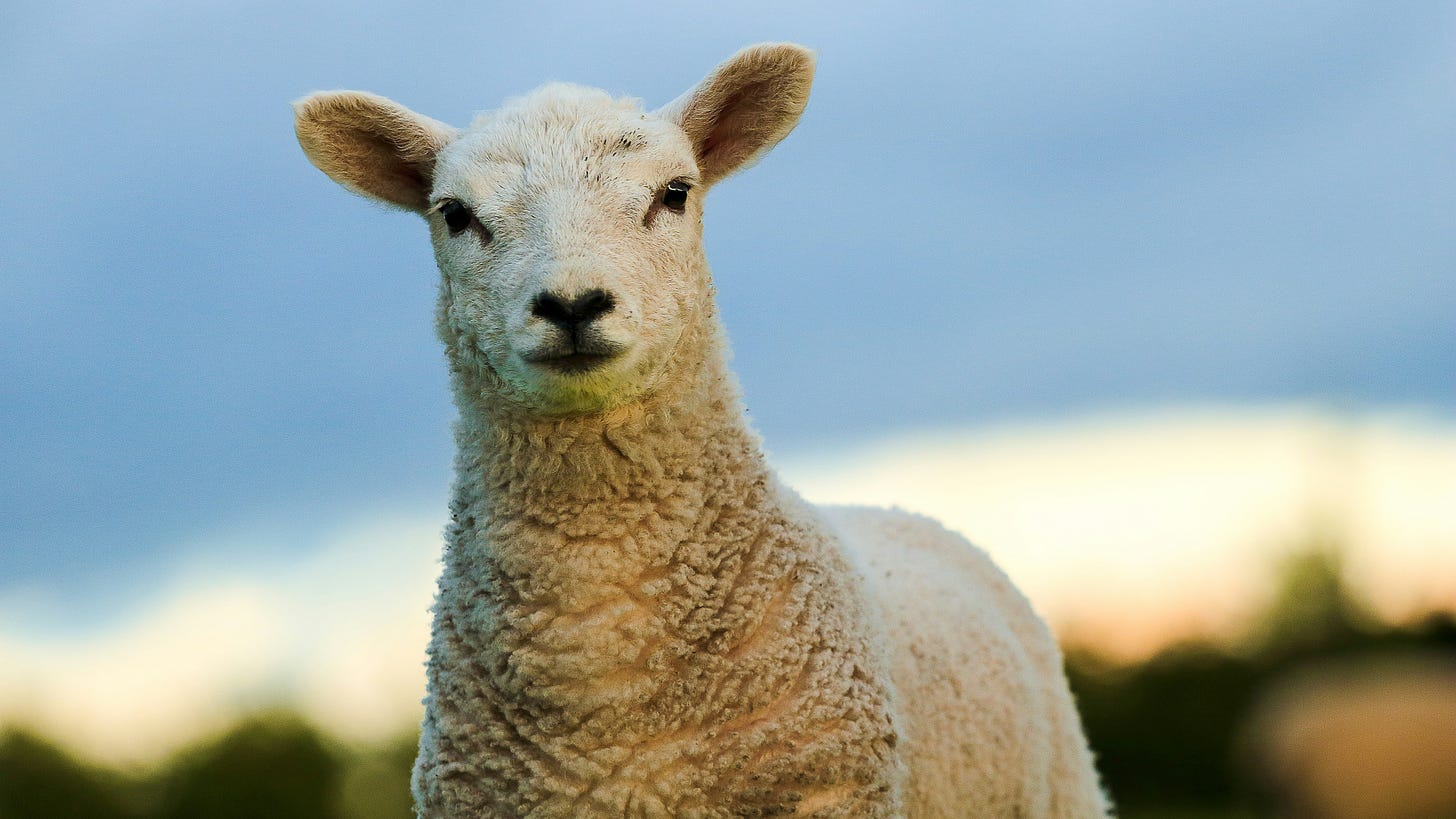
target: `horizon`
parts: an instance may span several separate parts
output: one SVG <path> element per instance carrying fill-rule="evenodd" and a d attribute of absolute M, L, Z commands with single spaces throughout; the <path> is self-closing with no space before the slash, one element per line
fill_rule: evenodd
<path fill-rule="evenodd" d="M 883 438 L 863 446 L 774 461 L 785 481 L 816 503 L 872 503 L 931 515 L 987 550 L 1067 643 L 1125 664 L 1142 661 L 1169 646 L 1192 640 L 1227 646 L 1245 634 L 1273 593 L 1274 569 L 1283 558 L 1326 536 L 1341 547 L 1350 586 L 1385 622 L 1404 623 L 1431 612 L 1456 610 L 1456 525 L 1447 501 L 1456 494 L 1456 424 L 1413 413 L 1352 416 L 1302 406 L 1267 409 L 1196 407 L 1177 412 L 1096 416 L 1058 423 L 958 429 Z M 116 764 L 153 760 L 265 706 L 287 706 L 343 740 L 370 743 L 392 736 L 417 721 L 445 502 L 364 511 L 331 527 L 253 534 L 243 544 L 282 537 L 266 554 L 296 549 L 302 557 L 239 566 L 229 557 L 229 540 L 193 543 L 141 608 L 103 628 L 61 632 L 33 624 L 68 601 L 0 595 L 0 652 L 11 660 L 0 672 L 0 724 L 30 725 L 85 755 Z"/>

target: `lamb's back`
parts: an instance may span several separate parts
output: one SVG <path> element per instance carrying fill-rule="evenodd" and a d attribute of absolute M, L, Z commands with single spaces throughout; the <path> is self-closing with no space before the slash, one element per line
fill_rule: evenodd
<path fill-rule="evenodd" d="M 1057 778 L 1059 743 L 1068 742 L 1061 724 L 1070 705 L 1059 651 L 1049 631 L 1028 602 L 985 552 L 930 519 L 898 510 L 857 507 L 827 507 L 820 510 L 837 533 L 849 559 L 862 575 L 872 608 L 883 617 L 886 659 L 896 688 L 910 778 L 907 799 L 911 817 L 956 816 L 975 805 L 980 816 L 1053 816 L 1052 780 Z"/>

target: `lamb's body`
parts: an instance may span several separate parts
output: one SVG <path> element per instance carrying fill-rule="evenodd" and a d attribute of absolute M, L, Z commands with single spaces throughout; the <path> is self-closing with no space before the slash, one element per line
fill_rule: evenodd
<path fill-rule="evenodd" d="M 771 479 L 753 436 L 743 428 L 729 382 L 710 367 L 692 390 L 701 400 L 647 408 L 612 421 L 577 419 L 505 426 L 462 419 L 455 513 L 436 613 L 425 736 L 415 784 L 426 816 L 513 815 L 524 809 L 538 816 L 733 816 L 791 814 L 799 804 L 838 806 L 848 815 L 893 815 L 900 788 L 893 712 L 850 569 L 810 509 Z"/>
<path fill-rule="evenodd" d="M 590 89 L 549 86 L 463 134 L 375 97 L 350 93 L 312 97 L 300 107 L 299 136 L 314 163 L 352 188 L 428 215 L 443 276 L 437 326 L 447 352 L 458 409 L 456 482 L 430 652 L 429 691 L 414 790 L 421 816 L 645 817 L 818 816 L 1094 817 L 1105 812 L 1053 640 L 1025 602 L 981 552 L 926 520 L 883 510 L 817 510 L 775 481 L 744 418 L 713 299 L 695 200 L 673 186 L 709 185 L 783 137 L 803 109 L 813 64 L 802 48 L 775 46 L 745 50 L 688 95 L 654 115 Z"/>
<path fill-rule="evenodd" d="M 642 816 L 964 816 L 1059 817 L 1097 816 L 1101 799 L 1061 670 L 1058 649 L 1027 603 L 980 551 L 926 519 L 888 510 L 812 507 L 773 479 L 739 413 L 730 380 L 714 366 L 694 391 L 703 399 L 617 418 L 493 425 L 466 411 L 457 431 L 462 456 L 431 650 L 430 698 L 416 786 L 425 815 Z"/>

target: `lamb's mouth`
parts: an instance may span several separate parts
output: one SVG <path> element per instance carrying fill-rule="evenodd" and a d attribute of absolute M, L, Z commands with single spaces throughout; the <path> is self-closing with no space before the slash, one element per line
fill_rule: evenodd
<path fill-rule="evenodd" d="M 571 347 L 542 350 L 523 356 L 525 361 L 561 375 L 582 375 L 597 369 L 619 356 L 622 349 L 608 345 L 593 345 L 585 349 Z"/>
<path fill-rule="evenodd" d="M 602 354 L 577 352 L 557 357 L 532 360 L 533 363 L 562 374 L 576 375 L 586 373 L 597 368 L 608 361 L 616 357 L 616 354 Z"/>

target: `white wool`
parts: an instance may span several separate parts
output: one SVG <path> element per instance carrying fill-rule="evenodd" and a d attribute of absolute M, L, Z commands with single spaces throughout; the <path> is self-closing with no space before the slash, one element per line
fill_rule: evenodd
<path fill-rule="evenodd" d="M 805 107 L 814 66 L 810 52 L 783 43 L 746 48 L 659 112 L 593 89 L 552 84 L 481 117 L 462 133 L 374 96 L 339 91 L 311 96 L 298 105 L 299 139 L 313 162 L 347 187 L 427 217 L 442 276 L 437 328 L 445 345 L 458 409 L 456 478 L 430 652 L 429 693 L 413 789 L 421 816 L 881 816 L 1094 817 L 1107 811 L 1051 636 L 1024 599 L 980 551 L 926 519 L 879 509 L 817 510 L 776 481 L 745 418 L 727 356 L 701 240 L 702 193 L 788 135 Z M 586 321 L 572 310 L 594 298 L 601 309 Z M 679 209 L 668 192 L 673 185 L 692 187 Z"/>

